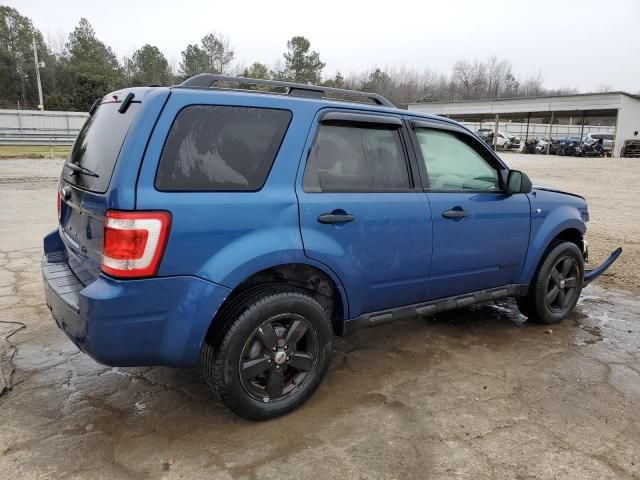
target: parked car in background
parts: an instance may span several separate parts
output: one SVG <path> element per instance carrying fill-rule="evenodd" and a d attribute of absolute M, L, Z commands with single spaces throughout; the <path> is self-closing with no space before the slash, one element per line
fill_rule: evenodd
<path fill-rule="evenodd" d="M 551 143 L 550 138 L 545 136 L 543 136 L 536 139 L 536 153 L 545 154 L 547 154 Z"/>
<path fill-rule="evenodd" d="M 571 156 L 576 154 L 576 149 L 581 143 L 581 139 L 578 137 L 568 137 L 553 138 L 550 145 L 550 153 L 561 156 Z"/>
<path fill-rule="evenodd" d="M 519 137 L 516 136 L 503 131 L 499 131 L 496 136 L 491 128 L 482 128 L 477 130 L 477 135 L 489 145 L 493 148 L 494 144 L 494 134 L 495 136 L 495 148 L 501 150 L 511 150 L 520 149 L 521 145 L 521 141 Z"/>
<path fill-rule="evenodd" d="M 538 140 L 534 139 L 528 139 L 524 144 L 523 149 L 523 153 L 526 154 L 534 154 L 538 153 L 536 148 L 538 143 Z"/>
<path fill-rule="evenodd" d="M 513 134 L 510 138 L 510 142 L 508 148 L 514 150 L 520 150 L 523 145 L 520 137 Z"/>
<path fill-rule="evenodd" d="M 604 149 L 603 144 L 603 140 L 599 139 L 591 143 L 584 142 L 575 147 L 575 155 L 582 157 L 598 157 L 607 156 L 608 152 Z"/>
<path fill-rule="evenodd" d="M 526 154 L 546 154 L 549 143 L 547 137 L 540 137 L 538 138 L 530 138 L 524 143 L 523 147 L 522 152 Z"/>
<path fill-rule="evenodd" d="M 551 187 L 534 187 L 525 173 L 510 169 L 494 151 L 463 125 L 445 118 L 398 109 L 380 95 L 283 82 L 201 74 L 173 87 L 138 87 L 112 92 L 96 102 L 62 169 L 57 198 L 58 225 L 44 239 L 42 267 L 47 305 L 58 326 L 81 350 L 105 365 L 200 367 L 205 381 L 231 410 L 248 419 L 269 419 L 295 410 L 313 394 L 328 371 L 335 334 L 344 335 L 404 318 L 428 315 L 506 297 L 515 297 L 520 310 L 532 323 L 557 324 L 573 310 L 584 287 L 614 263 L 621 249 L 595 270 L 585 271 L 588 254 L 584 237 L 589 214 L 585 198 Z M 211 87 L 220 82 L 285 88 L 287 94 Z M 336 96 L 356 98 L 361 103 L 337 101 Z"/>
<path fill-rule="evenodd" d="M 477 135 L 484 141 L 493 148 L 494 133 L 492 129 L 482 128 L 477 130 Z"/>
<path fill-rule="evenodd" d="M 499 131 L 497 137 L 496 143 L 498 149 L 505 150 L 518 150 L 521 146 L 521 142 L 520 138 L 512 134 L 506 133 L 508 132 Z"/>
<path fill-rule="evenodd" d="M 613 149 L 614 139 L 614 135 L 609 133 L 589 133 L 584 136 L 582 142 L 588 151 L 590 146 L 591 147 L 598 143 L 601 145 L 605 155 L 611 155 Z"/>

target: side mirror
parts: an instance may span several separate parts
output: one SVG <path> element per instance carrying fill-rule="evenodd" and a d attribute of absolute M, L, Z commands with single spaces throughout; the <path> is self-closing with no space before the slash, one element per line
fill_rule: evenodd
<path fill-rule="evenodd" d="M 528 176 L 524 173 L 520 171 L 514 170 L 510 170 L 508 174 L 507 181 L 507 191 L 509 194 L 526 193 L 530 193 L 532 190 L 532 184 Z"/>

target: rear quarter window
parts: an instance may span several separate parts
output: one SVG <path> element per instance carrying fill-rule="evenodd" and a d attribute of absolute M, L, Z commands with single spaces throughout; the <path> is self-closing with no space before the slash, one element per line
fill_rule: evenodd
<path fill-rule="evenodd" d="M 161 154 L 155 181 L 156 189 L 163 191 L 254 191 L 262 188 L 277 154 L 291 119 L 291 112 L 285 110 L 261 108 L 226 106 L 192 105 L 181 110 L 174 121 Z"/>

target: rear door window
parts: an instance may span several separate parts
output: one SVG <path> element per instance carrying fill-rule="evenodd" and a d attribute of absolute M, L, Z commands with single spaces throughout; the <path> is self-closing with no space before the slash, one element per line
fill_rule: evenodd
<path fill-rule="evenodd" d="M 400 135 L 399 129 L 372 124 L 342 123 L 344 124 L 321 124 L 308 161 L 303 179 L 304 192 L 388 192 L 409 190 L 411 186 L 408 166 Z"/>
<path fill-rule="evenodd" d="M 229 106 L 193 105 L 182 109 L 174 121 L 163 149 L 156 175 L 155 186 L 160 191 L 255 191 L 262 188 L 277 154 L 291 119 L 291 112 L 286 110 Z"/>
<path fill-rule="evenodd" d="M 81 173 L 67 168 L 63 168 L 63 178 L 68 182 L 86 190 L 99 193 L 106 192 L 121 148 L 129 128 L 138 111 L 140 104 L 135 102 L 130 104 L 125 113 L 119 113 L 120 101 L 100 104 L 95 111 L 87 120 L 81 130 L 72 148 L 68 161 L 94 174 Z"/>

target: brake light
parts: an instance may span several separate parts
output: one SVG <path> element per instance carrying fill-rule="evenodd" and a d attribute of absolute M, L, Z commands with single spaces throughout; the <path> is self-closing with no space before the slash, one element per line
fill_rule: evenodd
<path fill-rule="evenodd" d="M 114 277 L 136 278 L 152 276 L 156 274 L 165 248 L 171 221 L 170 213 L 164 212 L 132 212 L 108 211 L 104 223 L 102 262 L 102 271 Z"/>
<path fill-rule="evenodd" d="M 58 190 L 57 195 L 57 215 L 59 221 L 61 218 L 61 199 L 60 190 Z"/>

